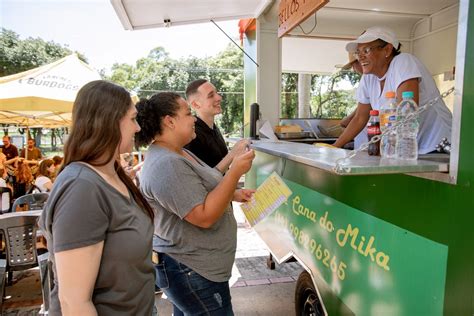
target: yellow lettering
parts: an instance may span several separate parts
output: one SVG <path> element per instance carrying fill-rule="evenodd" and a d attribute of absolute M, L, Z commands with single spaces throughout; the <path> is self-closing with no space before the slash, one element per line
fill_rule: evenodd
<path fill-rule="evenodd" d="M 376 256 L 376 261 L 377 265 L 381 266 L 382 267 L 387 271 L 391 270 L 390 269 L 388 265 L 388 264 L 390 257 L 384 253 L 382 252 L 378 252 Z"/>
<path fill-rule="evenodd" d="M 349 223 L 348 225 L 346 234 L 350 235 L 352 237 L 351 242 L 351 247 L 355 250 L 357 250 L 357 246 L 355 244 L 357 237 L 358 237 L 359 229 L 357 228 L 352 229 L 352 227 Z"/>
<path fill-rule="evenodd" d="M 337 243 L 338 243 L 340 247 L 344 247 L 345 243 L 346 244 L 348 236 L 347 235 L 345 230 L 343 229 L 339 229 L 336 233 L 336 237 Z M 340 236 L 343 234 L 344 235 L 343 240 L 340 240 Z"/>
<path fill-rule="evenodd" d="M 372 261 L 375 261 L 374 254 L 376 252 L 376 248 L 372 248 L 372 245 L 375 240 L 375 239 L 372 235 L 369 239 L 369 241 L 365 250 L 364 255 L 366 258 L 370 253 L 370 257 Z"/>
<path fill-rule="evenodd" d="M 300 202 L 300 198 L 297 194 L 294 199 L 292 201 L 292 206 L 293 214 L 294 212 L 297 216 L 298 214 L 298 212 L 296 208 L 295 208 L 297 204 L 301 203 Z"/>

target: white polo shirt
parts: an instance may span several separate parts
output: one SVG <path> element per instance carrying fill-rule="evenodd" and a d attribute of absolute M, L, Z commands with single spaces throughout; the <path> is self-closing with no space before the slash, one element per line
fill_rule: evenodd
<path fill-rule="evenodd" d="M 379 110 L 381 105 L 385 102 L 385 93 L 389 91 L 396 91 L 400 84 L 409 79 L 418 78 L 419 82 L 419 105 L 423 105 L 440 95 L 440 93 L 431 75 L 424 65 L 414 56 L 406 53 L 402 53 L 394 57 L 385 76 L 385 82 L 383 92 L 380 88 L 380 80 L 377 76 L 370 74 L 364 74 L 361 79 L 356 95 L 357 101 L 364 104 L 370 104 L 372 109 Z M 452 115 L 442 99 L 441 99 L 421 113 L 419 120 L 418 145 L 420 154 L 428 153 L 435 150 L 437 144 L 445 137 L 450 141 L 451 135 Z M 359 134 L 367 135 L 366 128 Z M 361 144 L 355 144 L 357 149 Z"/>

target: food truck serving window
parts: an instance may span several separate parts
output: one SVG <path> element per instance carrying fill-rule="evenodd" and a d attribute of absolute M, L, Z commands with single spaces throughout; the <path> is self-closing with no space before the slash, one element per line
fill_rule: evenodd
<path fill-rule="evenodd" d="M 317 12 L 317 19 L 311 16 L 282 40 L 282 73 L 328 74 L 328 62 L 333 66 L 340 50 L 345 56 L 338 64 L 347 63 L 347 53 L 342 49 L 328 49 L 329 42 L 347 43 L 351 25 L 354 33 L 375 25 L 385 25 L 395 30 L 402 44 L 402 52 L 410 53 L 422 61 L 432 76 L 441 93 L 447 92 L 443 97 L 446 104 L 453 115 L 451 130 L 452 137 L 442 144 L 439 138 L 440 153 L 421 154 L 417 161 L 386 160 L 369 156 L 363 152 L 348 158 L 348 152 L 336 149 L 329 149 L 322 147 L 311 148 L 297 143 L 288 143 L 276 145 L 263 144 L 255 146 L 262 151 L 275 154 L 296 161 L 343 175 L 402 173 L 449 183 L 457 183 L 461 125 L 462 93 L 464 81 L 465 57 L 467 34 L 467 19 L 462 16 L 468 12 L 469 1 L 452 1 L 446 6 L 418 12 L 414 7 L 411 14 L 404 14 L 400 7 L 400 12 L 390 16 L 384 15 L 383 23 L 373 18 L 377 13 L 361 7 L 360 2 L 354 10 L 354 15 L 346 15 L 344 19 L 338 19 L 338 13 L 352 9 L 339 7 L 337 3 L 329 4 Z M 306 118 L 280 119 L 280 124 L 299 124 L 304 132 L 315 133 L 307 128 L 308 122 L 322 118 L 317 116 Z M 285 113 L 288 103 L 282 94 L 279 114 Z M 307 34 L 304 30 L 311 29 L 313 25 L 317 26 L 314 32 Z M 381 14 L 385 10 L 381 2 Z M 284 85 L 281 92 L 287 93 Z M 359 34 L 352 34 L 353 39 Z"/>

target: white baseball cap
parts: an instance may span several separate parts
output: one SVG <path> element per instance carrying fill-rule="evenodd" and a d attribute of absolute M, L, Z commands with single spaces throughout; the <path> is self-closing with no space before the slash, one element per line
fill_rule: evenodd
<path fill-rule="evenodd" d="M 346 44 L 346 51 L 351 52 L 356 52 L 358 43 L 368 43 L 380 39 L 388 43 L 392 44 L 395 49 L 398 49 L 399 42 L 394 32 L 390 29 L 385 27 L 376 26 L 367 29 L 364 33 L 360 35 L 357 39 Z"/>

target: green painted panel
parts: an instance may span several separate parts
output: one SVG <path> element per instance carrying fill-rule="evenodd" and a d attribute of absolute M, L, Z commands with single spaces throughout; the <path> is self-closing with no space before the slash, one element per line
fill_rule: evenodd
<path fill-rule="evenodd" d="M 465 59 L 464 76 L 462 95 L 461 131 L 460 140 L 458 184 L 472 187 L 474 179 L 474 152 L 473 148 L 474 144 L 474 135 L 472 122 L 474 121 L 474 5 L 473 1 L 466 1 L 469 3 L 468 18 Z M 463 52 L 457 52 L 462 55 Z"/>
<path fill-rule="evenodd" d="M 443 307 L 448 247 L 432 241 L 339 202 L 327 196 L 288 180 L 283 179 L 293 192 L 287 203 L 283 205 L 267 220 L 272 221 L 272 225 L 280 225 L 284 227 L 283 231 L 292 236 L 294 249 L 298 249 L 301 256 L 312 261 L 313 265 L 332 290 L 357 315 L 443 315 Z M 268 175 L 259 173 L 258 183 L 263 182 Z"/>
<path fill-rule="evenodd" d="M 246 56 L 244 56 L 244 136 L 248 137 L 250 133 L 250 104 L 257 102 L 257 66 Z M 244 39 L 244 49 L 248 55 L 252 57 L 255 61 L 257 58 L 257 47 L 256 30 L 251 30 L 246 32 Z"/>
<path fill-rule="evenodd" d="M 256 187 L 260 178 L 275 171 L 286 180 L 296 183 L 346 206 L 434 242 L 448 247 L 447 262 L 444 295 L 444 315 L 472 315 L 474 311 L 472 304 L 474 297 L 474 231 L 474 191 L 471 186 L 455 185 L 404 175 L 352 176 L 340 176 L 315 168 L 263 153 L 258 151 L 251 170 L 246 176 L 246 187 Z M 341 315 L 340 307 L 335 303 L 330 315 Z M 307 253 L 304 249 L 294 248 L 298 255 L 304 257 Z M 338 293 L 329 299 L 337 302 Z M 269 227 L 269 231 L 280 232 L 279 228 L 273 229 Z"/>

